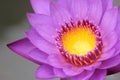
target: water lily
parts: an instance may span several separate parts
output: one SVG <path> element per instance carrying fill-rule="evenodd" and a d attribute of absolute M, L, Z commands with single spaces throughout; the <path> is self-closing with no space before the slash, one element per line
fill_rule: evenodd
<path fill-rule="evenodd" d="M 37 69 L 36 74 L 36 78 L 40 79 L 59 78 L 62 80 L 104 80 L 107 75 L 110 75 L 116 73 L 120 71 L 120 37 L 120 8 L 118 7 L 113 7 L 112 2 L 113 4 L 112 0 L 30 0 L 33 9 L 35 13 L 27 13 L 27 17 L 32 27 L 33 28 L 25 32 L 26 36 L 25 38 L 19 40 L 8 45 L 9 48 L 18 54 L 27 59 L 34 62 L 41 66 Z"/>

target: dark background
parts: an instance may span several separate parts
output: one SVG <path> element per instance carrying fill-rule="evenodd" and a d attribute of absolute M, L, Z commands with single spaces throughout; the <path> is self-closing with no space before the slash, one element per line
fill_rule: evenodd
<path fill-rule="evenodd" d="M 33 12 L 29 2 L 29 0 L 0 0 L 0 80 L 36 80 L 35 77 L 34 73 L 35 73 L 37 66 L 37 65 L 19 56 L 15 54 L 6 47 L 6 44 L 21 38 L 25 36 L 24 35 L 23 33 L 30 28 L 30 26 L 26 18 L 26 13 L 29 12 Z M 120 80 L 120 73 L 118 74 L 107 77 L 107 79 L 105 80 Z M 120 5 L 120 0 L 114 0 L 114 5 Z"/>

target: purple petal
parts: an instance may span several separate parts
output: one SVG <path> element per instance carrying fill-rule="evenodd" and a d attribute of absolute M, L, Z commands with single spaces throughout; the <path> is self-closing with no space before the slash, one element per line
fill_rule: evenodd
<path fill-rule="evenodd" d="M 57 33 L 54 25 L 52 20 L 50 16 L 42 15 L 38 14 L 34 14 L 28 13 L 27 16 L 29 21 L 33 28 L 34 29 L 44 38 L 50 42 L 53 43 L 55 42 L 54 36 L 55 38 L 57 35 Z"/>
<path fill-rule="evenodd" d="M 50 0 L 30 0 L 33 10 L 34 8 L 35 13 L 43 14 L 50 15 L 50 6 L 49 8 L 50 4 Z"/>
<path fill-rule="evenodd" d="M 100 27 L 103 32 L 102 31 L 103 35 L 111 33 L 115 28 L 117 21 L 118 12 L 118 8 L 112 8 L 114 9 L 107 10 L 103 16 L 102 23 L 101 21 Z"/>
<path fill-rule="evenodd" d="M 85 70 L 92 70 L 98 68 L 101 64 L 101 62 L 100 61 L 96 61 L 96 62 L 90 65 L 83 67 Z"/>
<path fill-rule="evenodd" d="M 113 67 L 119 64 L 120 62 L 120 55 L 118 55 L 116 56 L 102 62 L 101 66 L 98 68 L 102 69 L 105 69 Z"/>
<path fill-rule="evenodd" d="M 61 6 L 62 7 L 63 7 L 68 10 L 70 9 L 70 1 L 72 0 L 58 0 L 54 3 Z"/>
<path fill-rule="evenodd" d="M 56 25 L 60 27 L 66 23 L 69 23 L 71 19 L 71 15 L 70 15 L 69 11 L 68 11 L 63 7 L 54 3 L 51 3 L 51 9 L 50 7 L 51 11 L 51 16 L 52 16 L 54 21 L 56 24 Z M 59 27 L 58 29 L 60 29 Z"/>
<path fill-rule="evenodd" d="M 47 60 L 46 60 L 48 56 L 49 55 L 45 53 L 36 48 L 37 49 L 33 49 L 30 53 L 29 51 L 29 56 L 33 59 L 41 63 L 47 63 Z"/>
<path fill-rule="evenodd" d="M 73 18 L 73 19 L 77 20 L 81 20 L 86 18 L 88 9 L 88 4 L 87 0 L 71 0 L 71 11 Z"/>
<path fill-rule="evenodd" d="M 64 73 L 69 76 L 75 76 L 83 72 L 85 70 L 81 67 L 77 67 L 73 65 L 74 66 L 67 66 L 63 68 Z"/>
<path fill-rule="evenodd" d="M 103 39 L 103 43 L 104 49 L 105 52 L 109 50 L 117 43 L 118 37 L 115 31 L 111 31 L 113 32 L 108 33 L 110 34 L 104 35 L 102 39 Z M 109 39 L 109 40 L 108 41 L 108 39 Z"/>
<path fill-rule="evenodd" d="M 37 79 L 42 78 L 55 78 L 57 76 L 55 76 L 53 71 L 53 67 L 52 67 L 48 65 L 42 65 L 37 69 L 36 74 L 36 78 L 39 78 Z"/>
<path fill-rule="evenodd" d="M 119 37 L 120 35 L 120 6 L 118 9 L 118 16 L 117 21 L 117 25 L 115 29 Z"/>
<path fill-rule="evenodd" d="M 29 56 L 29 52 L 30 52 L 36 48 L 37 47 L 33 46 L 27 38 L 23 38 L 23 39 L 17 41 L 7 45 L 8 47 L 19 55 L 25 58 L 38 64 L 40 64 L 40 63 Z"/>
<path fill-rule="evenodd" d="M 43 78 L 39 78 L 39 80 L 51 80 L 55 80 L 53 78 L 49 78 L 49 79 L 48 78 L 44 78 L 44 79 Z M 38 80 L 38 79 L 37 78 L 37 80 Z"/>
<path fill-rule="evenodd" d="M 52 44 L 45 40 L 38 34 L 37 33 L 36 31 L 32 29 L 32 30 L 27 31 L 26 34 L 27 36 L 34 45 L 42 51 L 48 54 L 50 54 L 59 53 L 59 52 L 55 45 Z"/>
<path fill-rule="evenodd" d="M 116 55 L 120 53 L 120 40 L 116 43 L 115 48 L 117 52 L 114 54 Z"/>
<path fill-rule="evenodd" d="M 59 80 L 72 80 L 69 78 L 62 78 Z"/>
<path fill-rule="evenodd" d="M 88 18 L 93 21 L 97 24 L 99 24 L 101 18 L 102 12 L 102 4 L 101 0 L 88 0 L 90 5 L 88 9 Z"/>
<path fill-rule="evenodd" d="M 89 80 L 89 78 L 93 75 L 94 71 L 95 70 L 88 71 L 86 70 L 84 71 L 80 74 L 76 76 L 72 77 L 72 80 Z"/>
<path fill-rule="evenodd" d="M 38 78 L 54 78 L 58 77 L 62 78 L 66 77 L 66 76 L 62 70 L 63 69 L 55 68 L 54 68 L 51 66 L 43 64 L 44 65 L 42 65 L 37 69 L 36 74 L 37 79 Z M 42 79 L 42 80 L 43 80 L 44 79 Z"/>
<path fill-rule="evenodd" d="M 63 78 L 67 77 L 63 71 L 64 70 L 57 68 L 52 69 L 54 70 L 54 74 L 58 77 Z"/>
<path fill-rule="evenodd" d="M 80 68 L 70 64 L 64 59 L 64 57 L 58 54 L 52 54 L 54 55 L 50 55 L 47 60 L 48 60 L 49 65 L 50 65 L 56 68 L 62 68 L 65 74 L 69 76 L 77 75 L 78 74 L 82 72 L 83 70 L 83 68 Z"/>
<path fill-rule="evenodd" d="M 47 59 L 49 64 L 52 66 L 56 67 L 57 68 L 62 68 L 71 64 L 67 63 L 67 61 L 63 58 L 64 57 L 59 54 L 52 54 L 54 55 L 49 55 L 48 59 Z"/>
<path fill-rule="evenodd" d="M 91 78 L 88 79 L 90 80 L 104 80 L 106 76 L 106 70 L 98 69 L 96 69 L 94 73 L 91 77 Z"/>
<path fill-rule="evenodd" d="M 107 69 L 107 74 L 109 75 L 114 74 L 120 72 L 120 64 L 116 66 L 109 69 Z"/>
<path fill-rule="evenodd" d="M 113 48 L 105 52 L 103 51 L 102 55 L 101 56 L 98 60 L 98 61 L 102 61 L 110 58 L 115 56 L 115 50 L 116 52 L 115 48 Z"/>
<path fill-rule="evenodd" d="M 105 12 L 107 10 L 112 8 L 113 6 L 113 0 L 101 0 L 102 2 L 103 11 Z"/>

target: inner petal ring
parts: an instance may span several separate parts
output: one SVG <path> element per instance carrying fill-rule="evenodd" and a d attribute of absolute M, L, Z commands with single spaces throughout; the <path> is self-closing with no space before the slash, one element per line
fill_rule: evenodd
<path fill-rule="evenodd" d="M 89 65 L 95 62 L 100 56 L 102 52 L 102 40 L 101 35 L 99 31 L 95 25 L 91 23 L 87 20 L 83 20 L 82 22 L 78 21 L 77 24 L 76 24 L 72 22 L 69 24 L 67 23 L 63 26 L 62 26 L 60 31 L 58 31 L 58 36 L 56 38 L 56 43 L 59 50 L 61 54 L 65 57 L 66 61 L 67 61 L 72 64 L 79 66 L 82 66 Z"/>

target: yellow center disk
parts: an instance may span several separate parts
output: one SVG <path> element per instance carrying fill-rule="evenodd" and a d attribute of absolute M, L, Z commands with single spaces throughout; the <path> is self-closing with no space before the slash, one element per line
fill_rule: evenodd
<path fill-rule="evenodd" d="M 92 30 L 85 26 L 80 26 L 82 27 L 77 28 L 79 27 L 76 28 L 76 27 L 73 29 L 66 32 L 68 33 L 66 33 L 61 37 L 62 39 L 63 44 L 63 48 L 68 51 L 69 54 L 78 55 L 78 56 L 82 56 L 86 54 L 90 51 L 93 51 L 96 46 L 96 40 L 95 35 L 92 31 Z"/>

